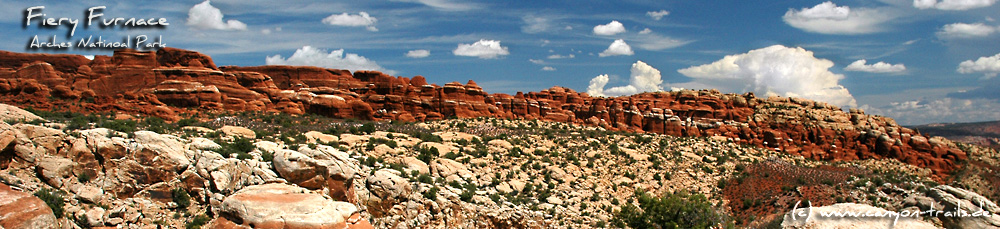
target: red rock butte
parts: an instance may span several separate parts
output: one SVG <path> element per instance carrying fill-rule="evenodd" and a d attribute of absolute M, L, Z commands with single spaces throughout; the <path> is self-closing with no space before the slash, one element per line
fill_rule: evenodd
<path fill-rule="evenodd" d="M 596 97 L 559 86 L 537 92 L 509 94 L 489 94 L 471 80 L 465 84 L 454 82 L 443 85 L 428 84 L 424 76 L 396 77 L 373 71 L 351 71 L 300 66 L 217 67 L 209 56 L 197 52 L 172 48 L 164 48 L 154 52 L 118 50 L 111 56 L 96 56 L 93 60 L 77 55 L 55 54 L 29 54 L 0 51 L 0 102 L 45 109 L 57 104 L 78 103 L 86 112 L 115 111 L 159 116 L 169 120 L 177 120 L 177 113 L 192 110 L 270 111 L 294 114 L 314 113 L 332 117 L 372 120 L 429 121 L 452 117 L 463 118 L 485 117 L 535 119 L 598 126 L 611 130 L 656 133 L 676 136 L 727 138 L 740 143 L 755 145 L 812 159 L 833 161 L 892 158 L 933 171 L 935 179 L 944 179 L 968 157 L 950 141 L 940 137 L 930 137 L 898 125 L 891 118 L 869 115 L 855 108 L 847 112 L 830 104 L 803 99 L 778 97 L 759 98 L 752 94 L 724 94 L 714 90 L 688 90 L 669 92 L 653 92 L 621 97 Z"/>

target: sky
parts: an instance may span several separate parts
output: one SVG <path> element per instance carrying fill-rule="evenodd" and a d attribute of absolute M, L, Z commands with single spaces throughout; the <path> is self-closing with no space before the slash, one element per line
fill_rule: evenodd
<path fill-rule="evenodd" d="M 846 108 L 862 108 L 868 113 L 891 117 L 903 125 L 1000 120 L 1000 20 L 1000 7 L 996 0 L 922 0 L 742 1 L 736 0 L 696 1 L 630 0 L 616 1 L 467 1 L 443 0 L 337 1 L 248 1 L 244 0 L 186 1 L 24 1 L 0 0 L 0 29 L 0 50 L 35 53 L 66 53 L 88 55 L 111 55 L 111 49 L 64 48 L 60 49 L 31 48 L 35 36 L 38 42 L 71 42 L 74 47 L 82 39 L 120 41 L 146 35 L 146 44 L 159 40 L 164 46 L 198 51 L 212 56 L 217 65 L 306 65 L 353 70 L 378 70 L 393 75 L 409 77 L 420 75 L 437 84 L 474 80 L 489 93 L 511 93 L 543 90 L 558 85 L 596 96 L 618 96 L 644 92 L 714 88 L 727 93 L 753 92 L 759 97 L 775 95 L 810 98 Z M 164 20 L 168 26 L 137 26 L 124 24 L 130 18 Z M 87 27 L 88 9 L 100 6 L 100 14 Z M 58 25 L 41 26 L 49 18 L 68 18 Z M 114 23 L 114 18 L 123 18 L 116 24 L 101 26 L 104 22 Z"/>

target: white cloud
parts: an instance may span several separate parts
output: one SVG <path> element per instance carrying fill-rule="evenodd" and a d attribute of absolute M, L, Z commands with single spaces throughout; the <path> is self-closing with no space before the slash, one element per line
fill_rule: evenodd
<path fill-rule="evenodd" d="M 604 89 L 609 79 L 608 74 L 600 75 L 590 80 L 590 83 L 587 89 L 587 93 L 592 96 L 616 96 L 629 95 L 646 92 L 651 92 L 662 91 L 662 87 L 659 85 L 663 83 L 661 76 L 660 71 L 641 61 L 638 61 L 631 66 L 631 77 L 628 85 L 615 87 Z"/>
<path fill-rule="evenodd" d="M 532 34 L 540 33 L 545 32 L 551 30 L 552 26 L 551 24 L 551 20 L 547 18 L 535 16 L 529 16 L 522 17 L 522 21 L 526 24 L 521 27 L 522 32 Z"/>
<path fill-rule="evenodd" d="M 875 114 L 893 118 L 902 125 L 915 125 L 932 123 L 969 122 L 989 121 L 1000 120 L 1000 103 L 992 99 L 961 99 L 944 97 L 939 99 L 925 99 L 897 102 L 890 103 L 889 105 L 877 107 L 867 105 L 863 105 L 861 108 L 870 114 Z"/>
<path fill-rule="evenodd" d="M 916 8 L 921 9 L 928 9 L 933 8 L 941 10 L 965 10 L 977 8 L 987 7 L 995 4 L 998 0 L 940 0 L 942 1 L 934 0 L 914 0 L 912 5 Z"/>
<path fill-rule="evenodd" d="M 429 50 L 419 49 L 417 50 L 412 50 L 408 51 L 405 55 L 406 57 L 415 58 L 424 58 L 430 56 L 430 52 Z"/>
<path fill-rule="evenodd" d="M 223 15 L 220 9 L 213 7 L 208 0 L 194 6 L 189 10 L 186 24 L 194 28 L 199 29 L 232 30 L 247 30 L 247 25 L 237 20 L 229 20 L 223 23 Z"/>
<path fill-rule="evenodd" d="M 550 66 L 546 66 L 541 69 L 543 71 L 556 71 L 556 68 Z"/>
<path fill-rule="evenodd" d="M 963 23 L 952 23 L 944 26 L 941 30 L 937 32 L 937 36 L 943 38 L 970 38 L 983 37 L 988 36 L 998 31 L 998 28 L 986 25 L 982 23 L 969 24 Z"/>
<path fill-rule="evenodd" d="M 334 50 L 328 53 L 323 49 L 319 49 L 308 46 L 304 46 L 298 50 L 291 56 L 286 59 L 280 55 L 269 56 L 265 58 L 266 65 L 282 65 L 305 66 L 312 66 L 337 69 L 346 69 L 353 72 L 359 70 L 374 70 L 381 71 L 387 74 L 394 75 L 396 71 L 388 70 L 380 66 L 374 61 L 353 53 L 345 53 L 343 49 Z"/>
<path fill-rule="evenodd" d="M 453 52 L 454 55 L 459 56 L 473 56 L 478 57 L 482 59 L 494 59 L 500 56 L 507 55 L 509 54 L 508 48 L 501 46 L 500 41 L 496 40 L 487 40 L 483 39 L 472 44 L 459 44 Z"/>
<path fill-rule="evenodd" d="M 634 53 L 630 46 L 622 39 L 617 39 L 605 50 L 598 55 L 601 57 L 613 56 L 626 55 L 633 55 Z"/>
<path fill-rule="evenodd" d="M 626 30 L 622 23 L 618 22 L 617 20 L 613 20 L 613 21 L 607 24 L 603 25 L 598 25 L 593 28 L 593 33 L 599 35 L 613 35 L 626 32 Z"/>
<path fill-rule="evenodd" d="M 656 51 L 673 48 L 685 45 L 693 41 L 680 40 L 668 37 L 661 36 L 656 34 L 646 34 L 637 38 L 639 48 L 647 50 L 651 50 Z"/>
<path fill-rule="evenodd" d="M 984 79 L 992 78 L 1000 74 L 1000 54 L 988 57 L 981 57 L 974 61 L 970 60 L 967 60 L 960 63 L 957 72 L 965 74 L 982 73 L 984 74 Z"/>
<path fill-rule="evenodd" d="M 360 12 L 356 15 L 352 15 L 345 12 L 341 14 L 333 14 L 323 19 L 322 22 L 325 24 L 339 26 L 355 27 L 359 27 L 364 26 L 367 30 L 375 32 L 379 30 L 375 27 L 375 23 L 377 23 L 378 19 L 370 16 L 367 12 Z"/>
<path fill-rule="evenodd" d="M 645 29 L 639 32 L 639 34 L 648 34 L 652 33 L 652 30 L 648 28 L 645 28 Z"/>
<path fill-rule="evenodd" d="M 662 10 L 658 11 L 650 11 L 645 14 L 656 20 L 660 20 L 665 16 L 669 15 L 670 13 L 670 12 L 665 10 Z"/>
<path fill-rule="evenodd" d="M 574 54 L 562 55 L 556 54 L 554 54 L 547 57 L 549 59 L 570 59 L 575 58 L 575 56 Z"/>
<path fill-rule="evenodd" d="M 463 2 L 464 1 L 440 0 L 394 0 L 401 2 L 413 2 L 423 4 L 439 10 L 446 11 L 464 11 L 476 9 L 480 8 L 480 6 L 475 4 Z"/>
<path fill-rule="evenodd" d="M 789 9 L 782 18 L 790 26 L 809 32 L 825 34 L 865 34 L 883 31 L 881 24 L 894 18 L 891 13 L 885 12 L 875 9 L 864 8 L 852 9 L 847 6 L 838 6 L 831 2 L 827 1 L 819 4 L 811 8 L 802 8 L 801 10 Z"/>
<path fill-rule="evenodd" d="M 878 62 L 874 64 L 868 65 L 866 59 L 861 59 L 852 63 L 843 69 L 849 71 L 857 71 L 875 73 L 901 73 L 906 71 L 906 68 L 904 64 L 890 64 L 883 62 Z"/>
<path fill-rule="evenodd" d="M 690 88 L 697 87 L 709 87 L 732 92 L 753 92 L 767 96 L 776 95 L 788 97 L 798 97 L 827 102 L 834 105 L 856 107 L 856 101 L 849 91 L 838 82 L 845 77 L 828 70 L 835 65 L 831 60 L 814 58 L 813 52 L 800 48 L 791 48 L 780 45 L 775 45 L 769 47 L 753 50 L 746 53 L 726 56 L 722 59 L 713 63 L 677 70 L 683 75 L 694 78 L 693 82 L 677 85 Z"/>
<path fill-rule="evenodd" d="M 537 64 L 541 65 L 545 64 L 545 61 L 544 60 L 536 59 L 529 59 L 529 63 L 530 62 L 534 64 Z"/>
<path fill-rule="evenodd" d="M 587 93 L 591 96 L 605 96 L 604 92 L 604 88 L 609 81 L 609 77 L 606 73 L 593 78 L 589 81 L 589 85 L 587 89 Z"/>

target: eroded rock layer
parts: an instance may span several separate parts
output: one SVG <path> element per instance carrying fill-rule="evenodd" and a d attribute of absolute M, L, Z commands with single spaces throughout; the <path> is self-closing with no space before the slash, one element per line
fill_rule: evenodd
<path fill-rule="evenodd" d="M 943 178 L 968 156 L 951 142 L 939 137 L 930 137 L 898 125 L 890 118 L 864 114 L 862 110 L 851 109 L 848 113 L 836 106 L 804 99 L 779 97 L 759 98 L 752 94 L 724 94 L 714 90 L 659 92 L 619 97 L 597 97 L 558 86 L 538 92 L 518 93 L 514 95 L 487 93 L 473 81 L 465 83 L 429 84 L 423 76 L 396 77 L 373 71 L 350 72 L 345 70 L 289 66 L 217 67 L 210 57 L 196 52 L 165 47 L 153 53 L 119 49 L 113 56 L 98 56 L 91 60 L 74 55 L 28 54 L 0 51 L 0 102 L 45 108 L 68 101 L 81 102 L 88 111 L 118 111 L 151 115 L 172 119 L 189 108 L 212 110 L 269 111 L 297 114 L 312 113 L 334 117 L 373 120 L 425 121 L 456 117 L 460 118 L 489 117 L 536 119 L 600 126 L 612 130 L 659 133 L 677 136 L 706 137 L 721 136 L 742 143 L 756 145 L 819 160 L 846 160 L 891 158 L 933 170 L 937 178 Z"/>

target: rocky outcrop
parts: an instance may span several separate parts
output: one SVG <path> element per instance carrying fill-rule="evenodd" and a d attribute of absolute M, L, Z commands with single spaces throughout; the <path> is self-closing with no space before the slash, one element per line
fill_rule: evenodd
<path fill-rule="evenodd" d="M 1000 215 L 996 215 L 1000 210 L 997 204 L 977 193 L 967 190 L 946 185 L 940 185 L 929 190 L 925 196 L 911 196 L 905 200 L 905 206 L 915 207 L 922 211 L 934 214 L 929 216 L 938 218 L 946 228 L 996 228 L 1000 227 Z M 941 211 L 937 213 L 930 212 Z"/>
<path fill-rule="evenodd" d="M 44 201 L 28 193 L 13 190 L 7 185 L 0 183 L 0 228 L 57 228 L 58 224 L 52 210 L 48 207 Z"/>
<path fill-rule="evenodd" d="M 611 130 L 657 133 L 677 136 L 726 138 L 739 143 L 756 145 L 812 159 L 833 161 L 893 158 L 910 164 L 932 169 L 938 179 L 942 179 L 968 156 L 948 140 L 927 136 L 898 125 L 891 119 L 867 114 L 857 108 L 846 111 L 828 104 L 804 99 L 778 97 L 760 98 L 752 94 L 724 94 L 714 90 L 690 90 L 648 93 L 622 97 L 596 97 L 559 86 L 537 92 L 519 93 L 514 95 L 486 93 L 475 81 L 446 83 L 442 86 L 428 83 L 424 76 L 396 77 L 373 71 L 350 71 L 298 66 L 216 67 L 209 57 L 190 51 L 167 48 L 154 52 L 119 50 L 112 56 L 98 56 L 92 61 L 68 55 L 23 54 L 6 52 L 0 53 L 0 102 L 23 104 L 44 108 L 82 98 L 91 98 L 95 102 L 83 104 L 83 108 L 92 111 L 112 110 L 161 116 L 174 121 L 183 108 L 268 111 L 296 114 L 313 113 L 332 117 L 375 120 L 427 121 L 455 117 L 461 118 L 486 117 L 537 119 L 598 126 Z"/>

